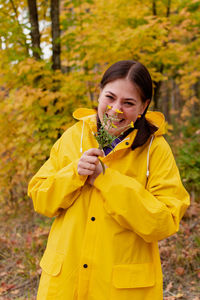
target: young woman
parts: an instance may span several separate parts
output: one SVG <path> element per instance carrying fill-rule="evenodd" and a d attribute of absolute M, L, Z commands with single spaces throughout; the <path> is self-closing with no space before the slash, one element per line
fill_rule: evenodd
<path fill-rule="evenodd" d="M 52 226 L 45 252 L 40 264 L 42 271 L 37 300 L 121 300 L 162 300 L 162 274 L 158 246 L 158 241 L 169 236 L 178 231 L 180 220 L 189 204 L 189 197 L 181 182 L 179 174 L 171 149 L 163 137 L 165 123 L 163 115 L 158 112 L 146 112 L 152 97 L 152 80 L 146 68 L 139 62 L 129 60 L 116 62 L 105 73 L 101 81 L 98 111 L 86 109 L 78 109 L 73 116 L 80 121 L 67 130 L 52 148 L 50 157 L 33 178 L 29 185 L 29 194 L 33 200 L 35 210 L 40 213 L 49 217 L 56 217 Z M 113 136 L 117 136 L 111 147 L 106 147 L 101 151 L 94 135 L 103 122 L 105 115 L 108 120 L 112 118 L 113 126 L 104 123 L 105 129 Z M 103 161 L 106 169 L 104 174 L 99 158 Z"/>

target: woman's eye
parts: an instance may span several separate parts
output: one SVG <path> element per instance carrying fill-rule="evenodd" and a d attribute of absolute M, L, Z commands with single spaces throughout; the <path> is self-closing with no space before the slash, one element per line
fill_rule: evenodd
<path fill-rule="evenodd" d="M 124 102 L 125 105 L 129 106 L 133 106 L 136 105 L 132 102 Z"/>
<path fill-rule="evenodd" d="M 108 97 L 106 98 L 113 99 L 113 96 L 107 95 L 105 96 Z"/>

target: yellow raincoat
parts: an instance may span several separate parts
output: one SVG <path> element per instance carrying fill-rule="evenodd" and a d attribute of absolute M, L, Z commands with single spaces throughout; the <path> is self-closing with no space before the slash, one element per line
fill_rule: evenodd
<path fill-rule="evenodd" d="M 77 164 L 83 152 L 91 148 L 99 148 L 93 134 L 96 130 L 96 118 L 94 110 L 80 109 L 73 114 L 80 121 L 66 131 L 53 147 L 49 159 L 32 179 L 29 185 L 29 195 L 33 199 L 34 207 L 37 212 L 50 217 L 56 216 L 50 232 L 47 247 L 40 264 L 43 271 L 41 277 L 37 299 L 44 300 L 162 300 L 162 274 L 157 241 L 169 236 L 178 231 L 179 227 L 179 222 L 189 204 L 189 197 L 182 184 L 179 175 L 170 147 L 162 136 L 165 125 L 164 117 L 161 113 L 151 112 L 147 113 L 146 118 L 160 129 L 142 146 L 132 151 L 130 147 L 136 135 L 136 129 L 132 132 L 109 153 L 102 161 L 108 166 L 104 175 L 100 174 L 95 181 L 93 187 L 86 183 L 87 176 L 80 176 L 77 172 Z"/>

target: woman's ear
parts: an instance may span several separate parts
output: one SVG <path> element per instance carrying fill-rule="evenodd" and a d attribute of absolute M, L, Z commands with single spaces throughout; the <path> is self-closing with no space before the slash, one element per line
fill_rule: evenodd
<path fill-rule="evenodd" d="M 145 103 L 143 103 L 143 109 L 142 114 L 143 114 L 145 110 L 150 103 L 150 99 L 147 99 Z"/>

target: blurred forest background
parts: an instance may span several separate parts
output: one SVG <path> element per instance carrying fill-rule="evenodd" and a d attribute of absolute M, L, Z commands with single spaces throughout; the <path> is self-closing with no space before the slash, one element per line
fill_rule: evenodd
<path fill-rule="evenodd" d="M 151 109 L 162 111 L 168 122 L 167 138 L 174 152 L 184 184 L 190 193 L 192 204 L 181 224 L 179 233 L 159 244 L 164 273 L 164 292 L 165 300 L 184 299 L 198 300 L 200 292 L 198 282 L 200 278 L 200 227 L 199 223 L 200 201 L 200 157 L 199 153 L 200 135 L 200 1 L 196 0 L 68 0 L 0 0 L 0 181 L 1 225 L 0 242 L 0 299 L 34 299 L 40 273 L 39 262 L 44 249 L 51 221 L 35 214 L 27 195 L 27 184 L 31 177 L 48 157 L 51 146 L 64 131 L 74 123 L 72 112 L 78 107 L 94 107 L 97 103 L 99 90 L 98 85 L 102 74 L 109 65 L 119 60 L 126 59 L 138 60 L 148 67 L 154 82 L 154 96 Z"/>

